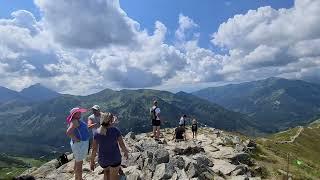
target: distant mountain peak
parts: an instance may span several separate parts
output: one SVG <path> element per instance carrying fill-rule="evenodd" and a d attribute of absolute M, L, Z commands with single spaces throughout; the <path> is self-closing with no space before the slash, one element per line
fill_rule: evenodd
<path fill-rule="evenodd" d="M 27 98 L 33 101 L 38 101 L 47 100 L 60 96 L 60 94 L 55 91 L 48 88 L 39 83 L 37 83 L 35 84 L 23 89 L 20 93 L 23 97 Z"/>

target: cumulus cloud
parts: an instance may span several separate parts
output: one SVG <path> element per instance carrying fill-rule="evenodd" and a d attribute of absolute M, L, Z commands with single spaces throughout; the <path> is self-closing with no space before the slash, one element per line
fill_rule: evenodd
<path fill-rule="evenodd" d="M 262 7 L 255 10 L 251 10 L 243 15 L 237 15 L 230 19 L 226 22 L 221 24 L 217 32 L 213 34 L 212 43 L 218 46 L 229 49 L 229 56 L 225 58 L 226 64 L 220 72 L 234 76 L 251 70 L 268 69 L 275 74 L 271 76 L 282 76 L 286 73 L 287 69 L 292 69 L 293 64 L 299 64 L 306 59 L 311 58 L 314 60 L 318 58 L 319 54 L 317 50 L 319 48 L 320 26 L 320 2 L 313 0 L 296 0 L 293 8 L 276 10 L 270 7 Z M 296 71 L 296 77 L 304 78 L 300 71 Z M 266 77 L 271 74 L 261 72 Z M 308 80 L 313 79 L 308 77 Z"/>
<path fill-rule="evenodd" d="M 185 16 L 182 14 L 179 15 L 179 21 L 178 19 L 179 26 L 175 33 L 176 38 L 181 41 L 185 41 L 187 37 L 191 38 L 197 35 L 198 34 L 194 34 L 192 30 L 195 28 L 199 27 L 192 19 L 187 16 Z"/>
<path fill-rule="evenodd" d="M 211 41 L 214 46 L 229 50 L 227 54 L 222 54 L 199 46 L 200 26 L 188 16 L 180 14 L 173 44 L 166 43 L 167 27 L 159 21 L 155 22 L 155 30 L 151 33 L 146 29 L 141 29 L 139 23 L 130 18 L 120 7 L 118 0 L 94 0 L 90 1 L 80 0 L 61 1 L 34 0 L 41 12 L 41 17 L 37 20 L 32 13 L 24 10 L 14 11 L 10 19 L 0 19 L 0 72 L 2 76 L 0 80 L 0 85 L 18 90 L 38 82 L 63 93 L 82 94 L 87 94 L 107 88 L 177 87 L 186 84 L 195 84 L 214 83 L 219 84 L 231 81 L 238 82 L 259 79 L 274 76 L 303 79 L 315 82 L 319 81 L 320 55 L 318 50 L 320 42 L 320 2 L 313 0 L 296 0 L 294 7 L 287 9 L 281 9 L 277 10 L 270 7 L 262 7 L 234 17 L 221 24 L 217 32 L 213 33 Z"/>
<path fill-rule="evenodd" d="M 43 15 L 46 28 L 51 32 L 56 40 L 67 46 L 78 48 L 82 48 L 93 49 L 107 46 L 111 44 L 128 44 L 134 42 L 137 23 L 130 19 L 120 7 L 118 0 L 67 0 L 69 1 L 61 0 L 52 1 L 48 0 L 35 0 L 35 4 L 39 7 Z"/>

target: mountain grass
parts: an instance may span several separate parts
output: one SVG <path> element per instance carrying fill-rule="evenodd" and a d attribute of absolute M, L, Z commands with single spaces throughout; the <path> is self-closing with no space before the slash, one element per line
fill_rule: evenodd
<path fill-rule="evenodd" d="M 257 140 L 259 146 L 259 150 L 256 156 L 257 162 L 267 168 L 270 173 L 270 177 L 275 178 L 281 178 L 281 176 L 276 172 L 280 169 L 286 171 L 288 162 L 288 155 L 289 157 L 289 171 L 293 176 L 294 179 L 320 179 L 320 122 L 316 122 L 308 126 L 304 127 L 300 135 L 296 138 L 294 142 L 290 143 L 279 143 L 282 141 L 289 141 L 297 132 L 299 128 L 295 128 L 279 133 L 275 134 L 266 138 L 261 138 Z M 303 162 L 298 165 L 297 161 Z"/>
<path fill-rule="evenodd" d="M 26 170 L 32 167 L 39 167 L 46 162 L 45 160 L 29 158 L 25 157 L 21 157 L 9 156 L 4 154 L 0 154 L 0 179 L 12 179 L 12 177 L 15 177 L 19 175 L 25 171 Z"/>

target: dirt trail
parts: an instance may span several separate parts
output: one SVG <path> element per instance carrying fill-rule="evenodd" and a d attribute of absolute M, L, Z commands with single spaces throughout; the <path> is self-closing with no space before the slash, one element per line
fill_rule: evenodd
<path fill-rule="evenodd" d="M 301 133 L 304 129 L 303 127 L 299 127 L 299 128 L 296 135 L 292 136 L 290 139 L 290 141 L 283 141 L 279 142 L 282 144 L 289 143 L 294 143 L 295 140 L 297 140 L 295 139 L 299 137 Z"/>

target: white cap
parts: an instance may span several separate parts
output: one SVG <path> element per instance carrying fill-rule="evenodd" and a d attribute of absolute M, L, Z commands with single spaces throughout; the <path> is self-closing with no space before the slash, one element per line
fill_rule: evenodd
<path fill-rule="evenodd" d="M 93 109 L 99 111 L 100 111 L 100 107 L 98 105 L 94 105 L 91 109 Z"/>

